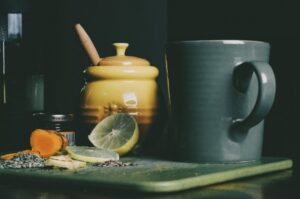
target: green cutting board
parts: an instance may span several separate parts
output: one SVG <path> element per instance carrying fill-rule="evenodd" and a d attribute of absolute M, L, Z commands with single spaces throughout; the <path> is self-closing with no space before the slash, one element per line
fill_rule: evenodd
<path fill-rule="evenodd" d="M 32 183 L 45 184 L 57 184 L 55 183 L 70 185 L 83 185 L 88 187 L 105 188 L 128 190 L 132 190 L 144 192 L 168 192 L 184 190 L 214 184 L 240 178 L 246 177 L 287 169 L 292 167 L 292 160 L 284 158 L 264 158 L 260 161 L 247 163 L 225 164 L 209 164 L 187 163 L 153 159 L 145 158 L 130 157 L 122 159 L 123 162 L 133 162 L 134 166 L 107 168 L 90 166 L 80 170 L 74 171 L 54 169 L 0 169 L 0 181 L 4 182 L 11 179 L 19 181 L 26 180 Z"/>

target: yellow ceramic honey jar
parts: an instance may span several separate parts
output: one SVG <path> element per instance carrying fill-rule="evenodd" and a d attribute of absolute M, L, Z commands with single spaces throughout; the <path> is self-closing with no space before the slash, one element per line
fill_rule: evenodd
<path fill-rule="evenodd" d="M 145 137 L 154 121 L 158 113 L 158 87 L 155 80 L 159 73 L 158 69 L 155 67 L 150 65 L 149 61 L 141 58 L 125 55 L 126 48 L 128 47 L 128 43 L 114 43 L 116 50 L 116 56 L 102 58 L 97 66 L 91 66 L 84 71 L 86 79 L 86 83 L 81 92 L 81 114 L 83 122 L 92 126 L 94 126 L 106 117 L 112 114 L 120 112 L 124 112 L 128 113 L 136 118 L 140 128 L 141 138 Z"/>

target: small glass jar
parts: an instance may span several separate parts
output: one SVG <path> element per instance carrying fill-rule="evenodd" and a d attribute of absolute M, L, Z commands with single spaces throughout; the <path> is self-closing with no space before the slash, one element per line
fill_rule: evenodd
<path fill-rule="evenodd" d="M 66 137 L 70 146 L 75 145 L 75 133 L 73 125 L 74 114 L 49 114 L 41 113 L 37 113 L 32 116 L 34 116 L 35 124 L 35 128 L 39 128 L 49 130 L 53 130 L 60 133 Z"/>

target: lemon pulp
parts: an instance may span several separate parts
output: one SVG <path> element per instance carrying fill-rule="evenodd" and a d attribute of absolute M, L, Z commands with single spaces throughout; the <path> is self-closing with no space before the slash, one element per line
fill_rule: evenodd
<path fill-rule="evenodd" d="M 138 140 L 139 136 L 139 132 L 138 125 L 136 121 L 133 117 L 126 113 L 119 113 L 107 117 L 99 123 L 97 124 L 88 137 L 90 141 L 95 147 L 100 148 L 112 150 L 116 152 L 120 155 L 124 155 L 133 149 Z"/>

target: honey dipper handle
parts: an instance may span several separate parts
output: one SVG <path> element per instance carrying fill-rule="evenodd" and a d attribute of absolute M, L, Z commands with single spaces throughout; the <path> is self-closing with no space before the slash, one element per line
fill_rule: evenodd
<path fill-rule="evenodd" d="M 98 64 L 101 59 L 97 51 L 97 50 L 94 45 L 89 36 L 80 24 L 76 24 L 75 27 L 76 31 L 83 46 L 88 55 L 91 60 L 93 65 L 98 65 Z"/>

